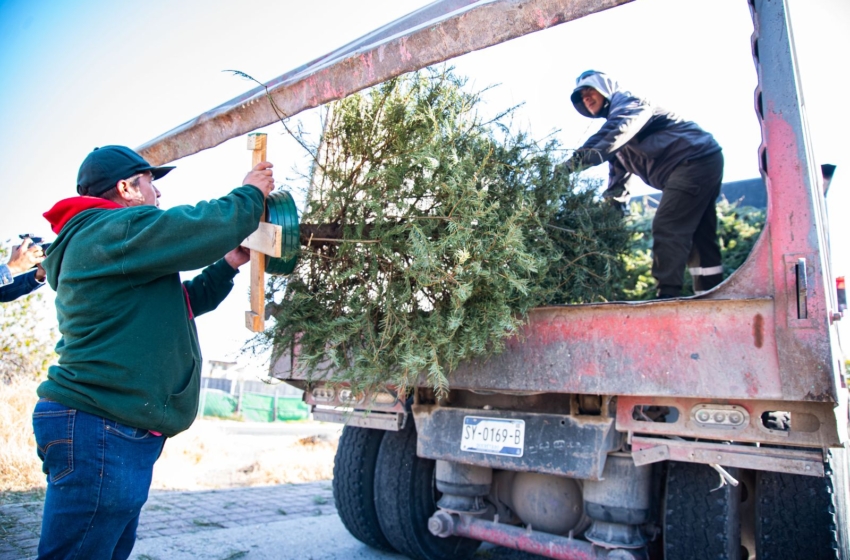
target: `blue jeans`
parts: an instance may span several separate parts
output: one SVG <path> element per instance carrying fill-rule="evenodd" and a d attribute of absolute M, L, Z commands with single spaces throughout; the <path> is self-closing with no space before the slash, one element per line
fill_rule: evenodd
<path fill-rule="evenodd" d="M 40 399 L 32 416 L 38 456 L 43 460 L 43 470 L 47 476 L 47 486 L 38 558 L 91 560 L 128 558 L 134 545 L 140 511 L 147 499 L 152 477 L 153 466 L 162 451 L 165 438 L 148 432 L 67 407 L 55 401 Z"/>

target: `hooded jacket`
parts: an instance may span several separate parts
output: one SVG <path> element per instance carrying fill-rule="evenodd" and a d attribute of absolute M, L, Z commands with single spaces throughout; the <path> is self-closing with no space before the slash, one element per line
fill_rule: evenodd
<path fill-rule="evenodd" d="M 702 158 L 721 151 L 721 147 L 710 134 L 691 121 L 687 121 L 661 107 L 621 89 L 618 84 L 604 73 L 589 71 L 580 77 L 570 98 L 578 113 L 590 118 L 606 118 L 605 124 L 578 149 L 570 161 L 571 169 L 580 169 L 598 165 L 606 161 L 610 164 L 608 189 L 603 196 L 617 198 L 628 193 L 628 182 L 634 174 L 651 187 L 663 190 L 672 171 L 685 161 Z M 582 102 L 581 90 L 587 86 L 599 92 L 606 100 L 603 108 L 598 115 L 591 115 Z"/>
<path fill-rule="evenodd" d="M 227 196 L 193 206 L 179 206 L 164 211 L 153 206 L 123 207 L 101 198 L 75 197 L 58 202 L 45 216 L 58 234 L 42 264 L 51 287 L 57 292 L 55 302 L 61 338 L 57 345 L 58 363 L 49 368 L 48 379 L 39 386 L 38 395 L 61 403 L 69 407 L 136 427 L 172 436 L 189 427 L 196 416 L 202 363 L 194 318 L 215 308 L 231 290 L 236 271 L 221 258 L 255 230 L 265 208 L 261 190 L 249 185 L 235 189 Z M 192 280 L 181 283 L 179 272 L 197 269 L 207 267 Z"/>

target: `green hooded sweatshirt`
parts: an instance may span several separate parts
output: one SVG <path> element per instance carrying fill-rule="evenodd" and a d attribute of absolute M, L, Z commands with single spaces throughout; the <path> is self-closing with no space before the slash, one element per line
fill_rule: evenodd
<path fill-rule="evenodd" d="M 216 308 L 231 290 L 236 271 L 221 258 L 255 230 L 264 210 L 264 198 L 260 190 L 250 185 L 235 189 L 227 196 L 193 206 L 180 206 L 163 211 L 153 206 L 123 207 L 101 198 L 76 197 L 58 202 L 45 216 L 59 235 L 49 248 L 43 265 L 50 285 L 56 292 L 55 302 L 61 337 L 57 345 L 58 363 L 49 368 L 48 379 L 39 386 L 37 394 L 75 409 L 117 421 L 127 425 L 172 436 L 190 427 L 196 415 L 202 362 L 194 317 Z M 181 283 L 179 272 L 193 270 L 207 267 L 192 280 Z"/>

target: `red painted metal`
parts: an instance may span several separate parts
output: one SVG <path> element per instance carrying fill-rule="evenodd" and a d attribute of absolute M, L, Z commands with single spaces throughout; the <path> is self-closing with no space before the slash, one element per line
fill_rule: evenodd
<path fill-rule="evenodd" d="M 636 304 L 618 303 L 540 308 L 531 312 L 528 325 L 521 336 L 509 340 L 505 351 L 486 360 L 475 360 L 462 364 L 450 377 L 451 386 L 456 389 L 553 392 L 566 393 L 724 398 L 758 398 L 762 399 L 803 398 L 805 393 L 787 396 L 778 374 L 777 350 L 771 333 L 774 327 L 773 301 L 765 299 L 666 301 Z M 304 378 L 293 365 L 291 355 L 285 355 L 273 366 L 272 375 L 286 379 Z"/>
<path fill-rule="evenodd" d="M 449 378 L 453 388 L 551 391 L 568 393 L 726 398 L 804 398 L 805 393 L 788 394 L 778 373 L 777 350 L 771 333 L 775 322 L 773 300 L 766 299 L 666 301 L 638 304 L 605 304 L 535 309 L 530 315 L 529 324 L 521 336 L 508 342 L 505 352 L 490 358 L 462 364 Z"/>
<path fill-rule="evenodd" d="M 609 558 L 609 551 L 587 541 L 564 537 L 487 521 L 466 516 L 461 517 L 453 515 L 452 534 L 459 536 L 496 544 L 504 547 L 540 555 L 549 558 L 564 560 L 598 560 Z M 624 560 L 645 558 L 642 552 L 623 549 L 617 549 L 616 558 Z"/>
<path fill-rule="evenodd" d="M 439 0 L 350 44 L 266 83 L 193 119 L 136 149 L 155 166 L 182 158 L 278 121 L 281 117 L 268 100 L 269 95 L 279 110 L 288 117 L 343 97 L 396 76 L 613 7 L 626 3 L 632 0 Z"/>
<path fill-rule="evenodd" d="M 759 88 L 756 93 L 756 108 L 762 124 L 761 165 L 768 192 L 767 227 L 759 249 L 769 255 L 770 266 L 762 270 L 765 279 L 772 279 L 776 311 L 775 336 L 780 377 L 789 394 L 804 394 L 803 400 L 822 400 L 839 401 L 840 374 L 835 357 L 837 336 L 829 322 L 831 311 L 837 307 L 833 290 L 825 234 L 825 207 L 816 164 L 811 149 L 793 50 L 793 39 L 784 4 L 760 0 L 753 5 L 755 63 L 759 78 Z M 809 283 L 807 317 L 800 318 L 797 311 L 797 288 L 794 267 L 800 258 L 805 258 Z"/>

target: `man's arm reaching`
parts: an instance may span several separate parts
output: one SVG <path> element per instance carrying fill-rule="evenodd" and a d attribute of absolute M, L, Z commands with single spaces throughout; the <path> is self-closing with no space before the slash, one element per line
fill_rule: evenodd
<path fill-rule="evenodd" d="M 238 268 L 250 260 L 250 251 L 240 246 L 226 254 L 224 258 L 207 268 L 200 274 L 191 280 L 183 282 L 194 316 L 198 316 L 214 309 L 223 301 L 232 289 L 233 285 L 233 279 L 238 272 Z"/>

